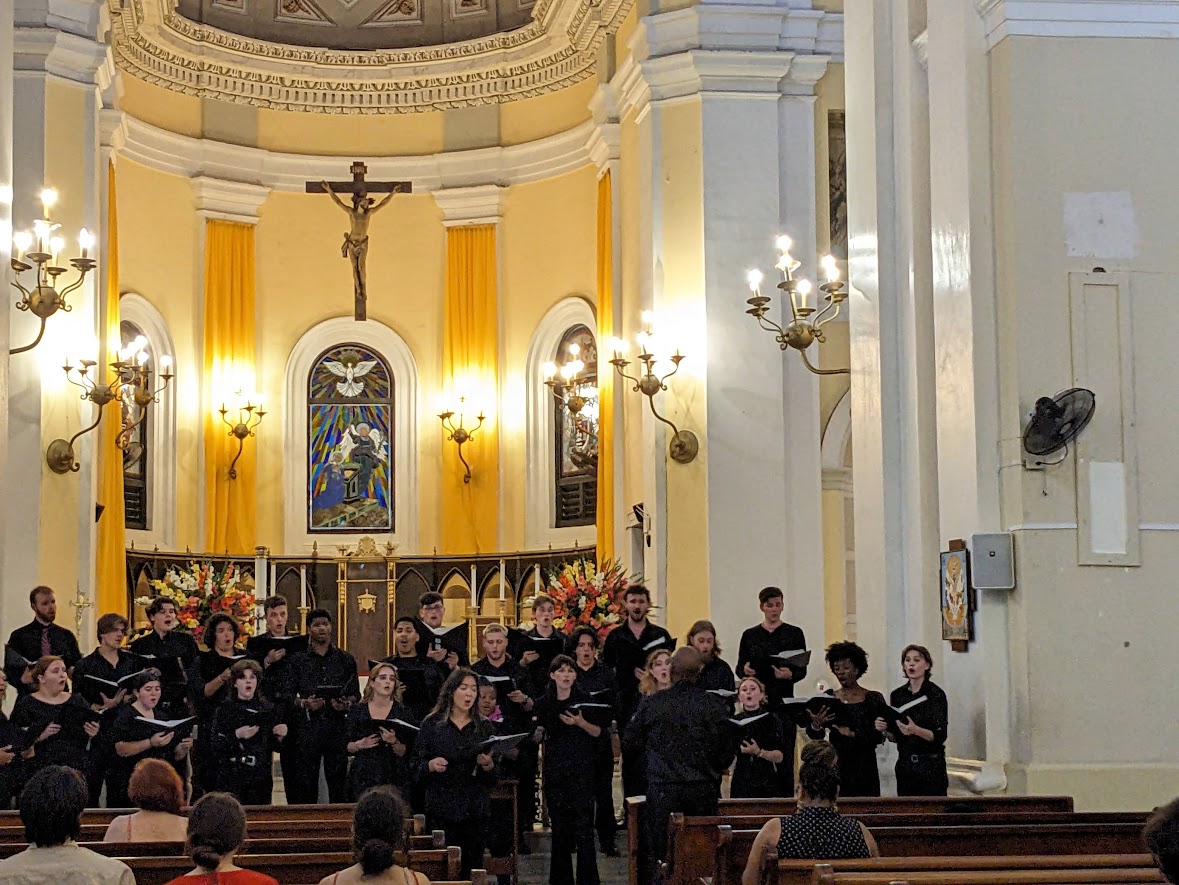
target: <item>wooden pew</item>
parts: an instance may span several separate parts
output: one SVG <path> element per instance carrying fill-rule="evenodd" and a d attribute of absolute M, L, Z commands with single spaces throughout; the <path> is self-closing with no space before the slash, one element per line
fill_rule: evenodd
<path fill-rule="evenodd" d="M 850 797 L 839 800 L 840 811 L 853 815 L 884 813 L 963 813 L 982 814 L 1006 812 L 1045 813 L 1071 813 L 1074 807 L 1072 798 L 1065 796 L 1038 796 L 1001 795 L 991 796 L 915 797 Z M 625 801 L 630 882 L 634 885 L 647 885 L 650 868 L 646 855 L 643 834 L 645 797 L 628 797 Z M 733 817 L 758 816 L 782 816 L 792 814 L 796 807 L 795 799 L 723 799 L 719 801 L 718 816 Z"/>
<path fill-rule="evenodd" d="M 305 837 L 277 837 L 247 838 L 241 854 L 260 854 L 305 853 L 309 851 L 344 852 L 352 850 L 352 837 L 350 832 L 318 833 L 312 842 Z M 148 856 L 183 855 L 184 842 L 79 842 L 82 846 L 107 856 Z M 409 851 L 414 852 L 446 848 L 444 831 L 437 830 L 431 835 L 410 837 Z M 13 856 L 28 847 L 23 843 L 2 843 L 0 847 L 0 860 Z"/>
<path fill-rule="evenodd" d="M 286 835 L 294 836 L 302 833 L 311 834 L 346 834 L 351 832 L 351 816 L 344 818 L 332 818 L 320 820 L 310 819 L 300 819 L 289 821 L 278 819 L 256 821 L 252 820 L 247 821 L 247 837 L 280 837 Z M 83 823 L 81 833 L 81 841 L 102 841 L 107 828 L 108 823 Z M 23 843 L 25 839 L 23 826 L 2 826 L 0 830 L 0 845 L 8 843 Z M 407 830 L 417 831 L 424 830 L 424 824 L 419 820 L 407 820 Z M 410 839 L 418 837 L 411 833 Z M 434 838 L 426 833 L 426 838 Z"/>
<path fill-rule="evenodd" d="M 1038 855 L 995 857 L 987 856 L 964 857 L 880 858 L 837 860 L 818 862 L 811 860 L 776 860 L 778 882 L 782 885 L 811 885 L 833 873 L 860 873 L 877 874 L 891 879 L 904 878 L 917 873 L 952 873 L 977 871 L 1008 870 L 1142 869 L 1150 872 L 1155 870 L 1152 857 L 1145 854 L 1117 855 Z"/>
<path fill-rule="evenodd" d="M 1120 882 L 1129 885 L 1150 885 L 1164 881 L 1156 868 L 1083 868 L 1059 870 L 1008 869 L 983 871 L 906 873 L 904 879 L 897 879 L 893 873 L 838 873 L 816 869 L 812 885 L 1113 885 Z"/>

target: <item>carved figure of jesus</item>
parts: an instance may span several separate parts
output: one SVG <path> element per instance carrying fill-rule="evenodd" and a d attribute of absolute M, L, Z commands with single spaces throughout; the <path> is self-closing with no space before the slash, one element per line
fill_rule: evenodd
<path fill-rule="evenodd" d="M 336 204 L 340 206 L 350 217 L 350 230 L 345 233 L 341 249 L 342 257 L 349 258 L 352 265 L 357 318 L 366 316 L 366 261 L 369 238 L 368 231 L 372 216 L 389 202 L 399 189 L 392 190 L 379 203 L 362 192 L 353 191 L 351 208 L 334 192 L 327 182 L 323 180 L 322 186 Z"/>

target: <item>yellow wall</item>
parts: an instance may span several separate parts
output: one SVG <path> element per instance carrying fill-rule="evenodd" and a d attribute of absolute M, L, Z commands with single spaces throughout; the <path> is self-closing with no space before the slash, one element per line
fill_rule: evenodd
<path fill-rule="evenodd" d="M 130 115 L 149 124 L 168 131 L 196 138 L 201 137 L 202 128 L 201 111 L 201 99 L 183 94 L 143 81 L 123 73 L 119 75 L 123 92 L 119 99 L 119 107 Z"/>

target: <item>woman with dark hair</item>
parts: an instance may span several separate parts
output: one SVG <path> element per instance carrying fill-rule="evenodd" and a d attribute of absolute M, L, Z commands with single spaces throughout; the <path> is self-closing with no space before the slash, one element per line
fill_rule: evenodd
<path fill-rule="evenodd" d="M 128 683 L 133 699 L 131 703 L 119 708 L 111 725 L 111 738 L 114 754 L 107 773 L 106 783 L 108 808 L 125 808 L 130 806 L 129 784 L 133 771 L 142 760 L 149 759 L 163 760 L 178 768 L 190 752 L 193 742 L 186 728 L 184 737 L 180 739 L 178 730 L 168 730 L 154 723 L 162 693 L 161 675 L 159 670 L 149 669 L 140 673 Z"/>
<path fill-rule="evenodd" d="M 272 752 L 287 735 L 288 725 L 278 720 L 275 706 L 257 694 L 263 672 L 261 664 L 251 658 L 236 661 L 230 670 L 232 695 L 216 709 L 211 723 L 212 741 L 211 757 L 216 760 L 217 788 L 232 794 L 245 805 L 270 805 L 272 789 Z"/>
<path fill-rule="evenodd" d="M 136 763 L 127 791 L 131 801 L 139 810 L 132 814 L 116 816 L 107 827 L 103 842 L 177 842 L 185 840 L 187 820 L 180 812 L 184 801 L 184 785 L 175 769 L 162 759 L 148 758 Z"/>
<path fill-rule="evenodd" d="M 729 721 L 734 724 L 735 758 L 730 785 L 730 798 L 770 798 L 780 796 L 781 778 L 777 775 L 778 766 L 785 764 L 782 724 L 778 717 L 767 709 L 768 700 L 765 688 L 758 678 L 746 676 L 737 685 L 737 696 L 740 709 L 736 717 Z"/>
<path fill-rule="evenodd" d="M 406 735 L 408 730 L 403 725 L 396 726 L 392 719 L 410 725 L 415 724 L 411 711 L 400 703 L 403 686 L 399 683 L 397 671 L 393 664 L 384 661 L 372 667 L 360 702 L 350 708 L 347 720 L 347 751 L 353 759 L 348 774 L 349 795 L 354 802 L 370 788 L 382 785 L 392 785 L 407 795 L 409 788 L 408 745 L 398 737 L 397 727 Z"/>
<path fill-rule="evenodd" d="M 810 859 L 840 859 L 878 857 L 879 851 L 869 831 L 862 823 L 840 814 L 835 806 L 840 793 L 840 779 L 836 753 L 831 744 L 825 741 L 814 741 L 802 749 L 797 791 L 797 810 L 791 816 L 770 818 L 756 836 L 742 878 L 742 885 L 757 885 L 764 857 Z"/>
<path fill-rule="evenodd" d="M 597 659 L 601 642 L 595 629 L 587 625 L 581 625 L 574 630 L 571 639 L 571 654 L 576 662 L 577 685 L 590 696 L 591 701 L 609 705 L 608 725 L 596 741 L 594 770 L 595 822 L 600 849 L 604 855 L 611 857 L 620 856 L 616 841 L 617 827 L 613 802 L 613 776 L 616 758 L 620 749 L 620 739 L 617 732 L 619 694 L 618 685 L 613 670 Z"/>
<path fill-rule="evenodd" d="M 875 727 L 888 740 L 897 743 L 898 757 L 895 768 L 898 796 L 945 796 L 948 792 L 948 777 L 944 747 L 947 735 L 948 717 L 948 700 L 943 690 L 929 679 L 933 662 L 929 650 L 922 645 L 910 644 L 902 652 L 902 670 L 907 682 L 891 692 L 889 704 L 896 709 L 915 703 L 906 716 L 875 719 Z"/>
<path fill-rule="evenodd" d="M 406 851 L 406 842 L 404 820 L 407 815 L 406 806 L 395 790 L 388 786 L 379 786 L 370 789 L 361 796 L 353 811 L 353 854 L 357 862 L 353 866 L 322 879 L 320 885 L 353 885 L 357 883 L 389 883 L 393 885 L 430 885 L 429 879 L 422 874 L 401 866 L 395 862 L 395 854 Z"/>
<path fill-rule="evenodd" d="M 66 665 L 61 657 L 49 655 L 39 659 L 32 669 L 33 693 L 19 697 L 14 705 L 11 720 L 14 726 L 32 729 L 38 733 L 34 741 L 34 755 L 26 763 L 26 770 L 37 771 L 49 765 L 60 765 L 75 769 L 85 777 L 88 771 L 89 742 L 100 733 L 96 715 L 80 697 L 69 693 Z"/>
<path fill-rule="evenodd" d="M 168 885 L 230 885 L 278 885 L 276 879 L 257 872 L 243 869 L 234 864 L 234 857 L 244 843 L 246 835 L 246 819 L 244 810 L 236 798 L 225 792 L 213 792 L 205 795 L 192 807 L 189 814 L 185 850 L 197 867 L 184 876 L 172 880 Z M 205 882 L 192 882 L 193 877 L 203 877 Z"/>
<path fill-rule="evenodd" d="M 839 689 L 829 689 L 826 693 L 839 703 L 808 710 L 811 721 L 806 733 L 813 739 L 821 739 L 827 734 L 837 754 L 841 791 L 843 796 L 880 796 L 880 787 L 875 748 L 885 740 L 875 728 L 875 720 L 885 704 L 881 693 L 864 689 L 857 680 L 868 670 L 867 653 L 853 641 L 836 642 L 827 648 L 825 658 L 831 671 L 839 683 Z"/>
<path fill-rule="evenodd" d="M 218 612 L 212 615 L 205 621 L 203 639 L 209 650 L 199 653 L 188 679 L 192 702 L 196 713 L 198 725 L 196 742 L 193 749 L 193 798 L 199 797 L 204 792 L 216 789 L 220 779 L 218 768 L 221 762 L 214 754 L 212 720 L 217 709 L 230 694 L 230 685 L 233 680 L 232 668 L 235 662 L 244 658 L 245 654 L 236 650 L 235 645 L 240 635 L 239 625 L 228 614 Z"/>
<path fill-rule="evenodd" d="M 467 667 L 457 667 L 443 684 L 435 709 L 422 722 L 415 749 L 413 769 L 424 790 L 425 807 L 429 828 L 444 829 L 449 843 L 462 848 L 462 875 L 468 878 L 472 868 L 481 865 L 489 813 L 488 792 L 495 781 L 494 760 L 481 746 L 493 732 L 480 713 L 477 705 L 478 685 L 476 674 Z"/>

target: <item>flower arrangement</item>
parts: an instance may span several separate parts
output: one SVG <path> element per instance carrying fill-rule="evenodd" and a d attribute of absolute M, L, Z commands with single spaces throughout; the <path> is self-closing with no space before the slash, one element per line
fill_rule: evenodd
<path fill-rule="evenodd" d="M 210 615 L 220 612 L 230 615 L 239 625 L 242 635 L 248 636 L 253 634 L 257 600 L 253 591 L 253 580 L 233 563 L 218 564 L 193 562 L 185 569 L 171 567 L 162 578 L 150 581 L 154 594 L 175 603 L 178 621 L 175 630 L 190 633 L 199 644 L 203 638 L 204 623 Z M 136 597 L 135 604 L 143 606 L 150 604 L 151 597 Z M 136 634 L 135 638 L 149 631 L 144 630 Z"/>
<path fill-rule="evenodd" d="M 599 565 L 583 558 L 566 564 L 555 573 L 550 574 L 546 592 L 554 599 L 555 609 L 554 628 L 568 635 L 579 626 L 586 625 L 593 627 L 602 639 L 624 616 L 621 594 L 631 582 L 620 562 L 608 560 Z"/>

